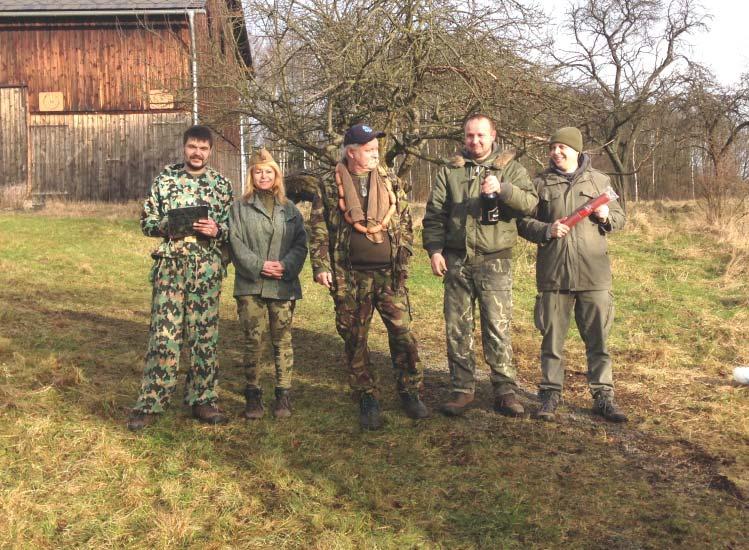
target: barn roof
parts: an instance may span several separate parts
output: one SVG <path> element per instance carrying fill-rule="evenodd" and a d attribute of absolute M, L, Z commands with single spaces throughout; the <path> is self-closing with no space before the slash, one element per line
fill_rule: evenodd
<path fill-rule="evenodd" d="M 116 11 L 131 11 L 201 9 L 205 7 L 205 0 L 152 0 L 148 1 L 134 0 L 96 0 L 84 1 L 62 0 L 0 0 L 0 12 L 52 12 L 73 11 L 77 12 Z"/>

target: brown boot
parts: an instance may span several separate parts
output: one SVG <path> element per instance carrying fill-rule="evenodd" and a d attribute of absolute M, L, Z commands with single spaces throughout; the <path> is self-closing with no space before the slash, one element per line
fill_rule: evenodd
<path fill-rule="evenodd" d="M 514 392 L 511 392 L 495 396 L 494 409 L 497 412 L 506 416 L 515 417 L 523 416 L 525 411 L 522 405 L 518 400 Z"/>
<path fill-rule="evenodd" d="M 286 418 L 290 417 L 292 413 L 291 408 L 289 390 L 282 388 L 276 388 L 275 391 L 276 398 L 273 409 L 273 416 L 276 418 Z"/>
<path fill-rule="evenodd" d="M 457 416 L 462 415 L 468 405 L 474 401 L 474 394 L 470 393 L 453 391 L 450 396 L 449 400 L 440 406 L 440 411 L 447 416 Z"/>
<path fill-rule="evenodd" d="M 262 389 L 255 387 L 247 387 L 245 390 L 245 394 L 246 404 L 243 412 L 242 417 L 248 420 L 254 420 L 261 419 L 264 415 L 264 409 L 262 401 Z"/>
<path fill-rule="evenodd" d="M 133 410 L 128 419 L 127 426 L 130 431 L 139 431 L 153 424 L 157 419 L 158 415 L 156 414 Z"/>
<path fill-rule="evenodd" d="M 228 422 L 228 418 L 214 403 L 207 403 L 209 404 L 193 405 L 192 412 L 193 417 L 202 423 L 215 425 L 220 424 L 224 424 Z"/>

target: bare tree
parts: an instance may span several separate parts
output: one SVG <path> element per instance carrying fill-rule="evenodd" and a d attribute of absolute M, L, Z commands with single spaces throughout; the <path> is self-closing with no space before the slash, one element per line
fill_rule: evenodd
<path fill-rule="evenodd" d="M 593 140 L 603 147 L 613 166 L 616 186 L 621 195 L 628 196 L 631 176 L 635 169 L 632 163 L 634 146 L 643 124 L 653 107 L 674 85 L 679 61 L 684 59 L 683 52 L 687 35 L 704 27 L 704 19 L 695 3 L 689 0 L 676 0 L 666 3 L 659 0 L 588 0 L 571 7 L 568 13 L 569 27 L 574 43 L 570 51 L 555 50 L 555 56 L 563 73 L 563 79 L 573 86 L 595 92 L 599 100 L 591 104 L 590 118 L 583 122 Z"/>
<path fill-rule="evenodd" d="M 253 71 L 226 73 L 220 62 L 202 81 L 235 90 L 239 98 L 236 110 L 245 113 L 268 139 L 293 146 L 323 165 L 335 164 L 345 128 L 364 119 L 388 132 L 382 150 L 386 162 L 404 174 L 419 157 L 435 161 L 425 145 L 434 140 L 459 140 L 462 120 L 468 113 L 480 110 L 499 117 L 502 139 L 522 145 L 526 130 L 540 110 L 535 99 L 541 93 L 539 70 L 517 53 L 537 44 L 538 13 L 516 0 L 502 0 L 493 3 L 455 0 L 249 0 L 245 3 L 254 39 Z"/>
<path fill-rule="evenodd" d="M 700 195 L 705 200 L 708 222 L 715 222 L 725 214 L 728 200 L 738 194 L 744 199 L 747 189 L 742 177 L 742 165 L 747 153 L 740 147 L 746 143 L 739 138 L 746 138 L 749 125 L 749 75 L 745 75 L 737 86 L 731 87 L 719 85 L 712 74 L 703 68 L 695 66 L 685 80 L 688 87 L 680 99 L 684 124 L 684 134 L 688 136 L 691 147 L 702 152 L 704 160 L 700 182 Z"/>

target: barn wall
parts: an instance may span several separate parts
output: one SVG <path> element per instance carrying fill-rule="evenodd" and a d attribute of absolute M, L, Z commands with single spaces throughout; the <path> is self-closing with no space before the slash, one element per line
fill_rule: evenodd
<path fill-rule="evenodd" d="M 27 101 L 27 90 L 23 88 L 0 88 L 0 167 L 0 188 L 22 185 L 25 189 L 27 183 L 28 152 Z"/>
<path fill-rule="evenodd" d="M 190 125 L 192 108 L 190 35 L 186 16 L 140 18 L 119 18 L 105 17 L 35 18 L 14 20 L 0 19 L 0 86 L 25 87 L 28 93 L 25 105 L 6 93 L 0 119 L 1 135 L 15 135 L 20 141 L 3 139 L 4 148 L 0 153 L 4 167 L 15 162 L 13 171 L 6 170 L 0 184 L 21 179 L 29 181 L 33 194 L 80 200 L 121 201 L 143 198 L 155 175 L 167 164 L 181 161 L 181 134 Z M 216 124 L 220 135 L 216 140 L 211 164 L 241 188 L 238 123 L 225 119 Z M 206 101 L 207 92 L 201 91 L 200 104 L 201 121 L 211 124 L 218 121 L 208 113 L 209 107 L 227 103 L 226 91 L 210 91 L 212 101 Z M 62 112 L 39 111 L 39 92 L 62 92 L 64 99 Z M 175 99 L 173 109 L 150 105 L 149 91 L 166 89 Z M 208 30 L 205 16 L 196 17 L 198 40 L 204 40 Z M 30 113 L 23 129 L 18 124 L 22 113 Z M 199 60 L 198 81 L 202 84 L 202 64 Z M 230 107 L 235 112 L 237 100 L 233 97 Z M 27 137 L 25 149 L 20 140 Z"/>
<path fill-rule="evenodd" d="M 189 31 L 185 17 L 173 21 L 157 18 L 147 20 L 131 19 L 98 18 L 87 20 L 71 18 L 37 19 L 13 23 L 0 21 L 0 85 L 27 85 L 29 90 L 29 106 L 32 113 L 39 113 L 39 92 L 62 92 L 64 97 L 63 112 L 78 112 L 142 111 L 150 109 L 149 90 L 165 89 L 175 94 L 178 90 L 189 89 L 190 81 Z"/>
<path fill-rule="evenodd" d="M 46 196 L 58 196 L 71 200 L 88 200 L 114 202 L 140 200 L 146 196 L 153 179 L 165 165 L 182 161 L 182 133 L 191 123 L 189 113 L 154 113 L 106 115 L 94 114 L 32 115 L 30 127 L 31 146 L 33 158 L 32 187 L 34 193 Z M 210 164 L 232 180 L 235 190 L 239 190 L 239 154 L 219 138 L 215 144 Z"/>

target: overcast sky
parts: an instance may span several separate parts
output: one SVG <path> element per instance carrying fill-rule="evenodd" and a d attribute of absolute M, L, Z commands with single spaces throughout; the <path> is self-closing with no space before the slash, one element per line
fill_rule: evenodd
<path fill-rule="evenodd" d="M 709 30 L 698 35 L 692 35 L 687 40 L 692 45 L 691 57 L 710 68 L 722 84 L 730 85 L 736 84 L 742 73 L 749 72 L 749 2 L 738 0 L 703 0 L 704 10 L 713 17 L 708 23 Z M 563 14 L 571 2 L 563 0 L 539 0 L 548 15 Z"/>

